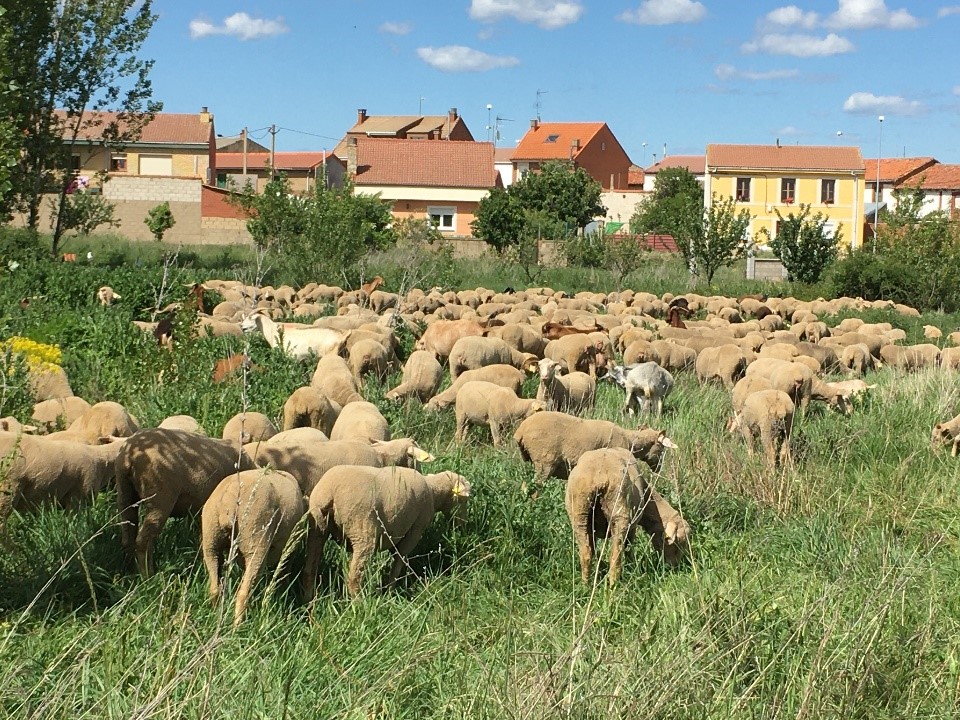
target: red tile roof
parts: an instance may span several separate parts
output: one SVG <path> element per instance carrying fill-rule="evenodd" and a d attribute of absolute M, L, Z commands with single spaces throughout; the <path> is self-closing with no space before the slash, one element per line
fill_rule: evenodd
<path fill-rule="evenodd" d="M 555 159 L 570 160 L 573 141 L 579 141 L 579 150 L 574 150 L 572 157 L 576 157 L 590 141 L 606 124 L 601 122 L 542 122 L 535 128 L 531 127 L 514 150 L 512 157 L 513 161 L 539 161 Z"/>
<path fill-rule="evenodd" d="M 942 164 L 938 163 L 927 168 L 914 175 L 900 184 L 914 187 L 922 184 L 923 189 L 936 190 L 960 190 L 960 164 Z"/>
<path fill-rule="evenodd" d="M 915 158 L 886 158 L 880 160 L 880 182 L 896 183 L 902 182 L 920 170 L 934 165 L 937 161 L 932 157 L 919 157 Z M 877 158 L 864 159 L 867 177 L 876 181 L 877 171 Z"/>
<path fill-rule="evenodd" d="M 670 168 L 685 168 L 695 175 L 703 175 L 705 171 L 706 156 L 702 155 L 674 155 L 663 159 L 646 169 L 645 173 L 655 174 L 660 170 Z"/>
<path fill-rule="evenodd" d="M 209 123 L 201 122 L 199 114 L 157 113 L 152 121 L 144 126 L 138 143 L 189 145 L 194 144 L 208 145 L 213 131 L 213 114 Z M 117 119 L 117 112 L 97 112 L 84 114 L 84 123 L 88 118 L 103 121 L 98 125 L 81 129 L 76 139 L 86 141 L 101 141 L 103 127 Z M 61 120 L 66 118 L 64 111 L 56 111 Z"/>
<path fill-rule="evenodd" d="M 744 145 L 707 144 L 706 165 L 711 168 L 735 169 L 739 168 L 761 170 L 814 170 L 835 172 L 844 171 L 864 171 L 864 162 L 858 147 L 844 146 Z"/>
<path fill-rule="evenodd" d="M 496 186 L 499 176 L 494 166 L 494 149 L 492 143 L 461 141 L 435 141 L 380 138 L 376 139 L 359 138 L 357 142 L 357 174 L 354 181 L 358 185 L 387 185 L 486 189 Z"/>
<path fill-rule="evenodd" d="M 304 169 L 311 169 L 323 163 L 325 157 L 328 158 L 333 157 L 332 153 L 314 152 L 275 152 L 275 169 L 279 170 Z M 243 167 L 243 153 L 217 153 L 217 166 L 219 170 L 228 169 L 237 169 Z M 270 153 L 250 152 L 246 154 L 248 168 L 262 169 L 268 165 L 270 157 Z"/>
<path fill-rule="evenodd" d="M 515 149 L 511 147 L 501 147 L 495 148 L 494 155 L 496 163 L 507 163 L 511 162 L 512 156 Z"/>
<path fill-rule="evenodd" d="M 642 187 L 644 182 L 645 171 L 637 165 L 631 165 L 628 172 L 628 186 L 638 186 Z"/>

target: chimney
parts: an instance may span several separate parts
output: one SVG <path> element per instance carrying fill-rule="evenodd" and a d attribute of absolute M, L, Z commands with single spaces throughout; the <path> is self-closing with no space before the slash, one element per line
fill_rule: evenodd
<path fill-rule="evenodd" d="M 537 118 L 530 120 L 530 127 L 532 130 L 536 130 L 539 128 L 540 122 L 538 118 Z"/>
<path fill-rule="evenodd" d="M 780 139 L 778 138 L 776 138 L 776 147 L 779 148 L 781 147 Z"/>
<path fill-rule="evenodd" d="M 580 148 L 580 139 L 572 139 L 570 146 L 570 160 L 573 160 L 576 153 Z"/>
<path fill-rule="evenodd" d="M 358 115 L 357 124 L 359 125 L 364 123 L 367 118 L 367 110 L 362 108 L 357 111 Z"/>
<path fill-rule="evenodd" d="M 208 106 L 202 106 L 199 115 L 199 119 L 201 124 L 208 124 L 213 121 L 213 116 L 208 110 Z"/>
<path fill-rule="evenodd" d="M 357 172 L 358 163 L 357 154 L 357 137 L 347 137 L 346 157 L 347 173 L 349 177 L 355 177 Z"/>
<path fill-rule="evenodd" d="M 458 111 L 456 107 L 454 107 L 449 109 L 448 116 L 448 121 L 451 126 L 458 118 Z"/>
<path fill-rule="evenodd" d="M 664 160 L 667 156 L 667 145 L 665 142 L 663 145 L 663 153 L 662 157 Z"/>

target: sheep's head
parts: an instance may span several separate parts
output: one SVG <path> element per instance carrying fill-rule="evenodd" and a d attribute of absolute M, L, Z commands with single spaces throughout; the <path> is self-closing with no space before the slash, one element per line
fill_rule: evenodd
<path fill-rule="evenodd" d="M 435 458 L 432 454 L 418 446 L 416 442 L 411 442 L 410 446 L 407 451 L 407 455 L 416 463 L 434 462 Z"/>
<path fill-rule="evenodd" d="M 692 530 L 689 524 L 678 515 L 666 522 L 662 533 L 655 534 L 652 539 L 654 545 L 661 554 L 668 565 L 676 566 L 680 561 L 689 548 L 689 542 Z"/>
<path fill-rule="evenodd" d="M 537 412 L 546 411 L 546 405 L 544 401 L 534 399 L 529 401 L 528 408 L 527 407 L 526 417 L 530 416 Z"/>
<path fill-rule="evenodd" d="M 934 449 L 938 449 L 942 446 L 948 444 L 953 438 L 953 433 L 950 427 L 942 423 L 937 423 L 933 429 L 931 439 L 931 445 Z"/>
<path fill-rule="evenodd" d="M 441 473 L 424 476 L 427 482 L 433 490 L 435 507 L 437 511 L 441 511 L 445 513 L 456 521 L 460 522 L 464 521 L 465 506 L 472 493 L 471 483 L 463 476 L 450 471 L 446 471 Z"/>
<path fill-rule="evenodd" d="M 532 363 L 534 370 L 539 372 L 540 379 L 544 382 L 550 382 L 555 376 L 561 363 L 548 358 L 544 358 L 535 363 Z"/>

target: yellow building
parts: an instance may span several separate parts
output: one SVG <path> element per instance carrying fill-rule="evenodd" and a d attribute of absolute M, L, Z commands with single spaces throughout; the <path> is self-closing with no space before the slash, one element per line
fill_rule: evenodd
<path fill-rule="evenodd" d="M 771 239 L 776 236 L 778 220 L 776 210 L 785 218 L 801 204 L 810 205 L 812 213 L 820 213 L 827 218 L 827 229 L 842 230 L 842 242 L 853 250 L 862 244 L 864 221 L 863 191 L 865 174 L 864 163 L 859 148 L 843 146 L 790 146 L 778 145 L 746 145 L 712 144 L 707 145 L 704 185 L 705 204 L 709 205 L 713 196 L 736 199 L 739 207 L 748 210 L 753 217 L 749 230 L 750 237 L 762 242 L 762 231 L 766 231 Z"/>

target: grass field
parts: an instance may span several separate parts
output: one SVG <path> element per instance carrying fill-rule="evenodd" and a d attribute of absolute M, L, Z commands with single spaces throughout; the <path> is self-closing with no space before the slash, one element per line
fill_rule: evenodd
<path fill-rule="evenodd" d="M 550 480 L 531 498 L 532 471 L 514 448 L 492 449 L 487 431 L 472 430 L 466 445 L 453 444 L 453 414 L 428 415 L 416 405 L 393 406 L 381 399 L 386 386 L 370 386 L 366 393 L 386 413 L 396 436 L 409 434 L 437 455 L 436 467 L 466 474 L 475 487 L 467 524 L 455 527 L 438 518 L 414 554 L 409 571 L 397 591 L 378 596 L 371 586 L 358 602 L 347 601 L 343 581 L 345 552 L 329 543 L 316 602 L 305 607 L 291 578 L 269 578 L 258 587 L 245 624 L 234 633 L 231 602 L 215 610 L 206 601 L 206 578 L 197 548 L 198 523 L 190 518 L 169 522 L 157 546 L 158 574 L 144 583 L 129 573 L 120 551 L 114 492 L 107 491 L 82 510 L 13 515 L 0 543 L 0 717 L 21 718 L 751 718 L 953 718 L 960 708 L 960 462 L 929 450 L 931 425 L 960 412 L 960 376 L 932 371 L 904 377 L 885 370 L 873 377 L 878 386 L 848 419 L 816 407 L 795 424 L 794 466 L 772 474 L 724 429 L 730 410 L 728 392 L 682 375 L 658 425 L 679 445 L 652 481 L 684 514 L 695 530 L 689 561 L 674 570 L 661 565 L 645 542 L 637 542 L 617 588 L 581 583 L 560 480 Z M 242 405 L 276 416 L 290 391 L 309 380 L 312 369 L 277 357 L 259 338 L 249 347 L 255 362 L 267 368 L 247 384 L 210 385 L 213 360 L 241 347 L 239 339 L 187 341 L 171 359 L 128 327 L 133 305 L 103 310 L 65 291 L 32 307 L 30 316 L 4 310 L 0 337 L 19 333 L 62 342 L 65 365 L 79 396 L 122 401 L 147 427 L 176 412 L 192 414 L 214 435 Z M 620 421 L 621 391 L 603 383 L 594 416 Z M 921 322 L 883 313 L 872 318 L 896 321 L 917 341 Z M 464 272 L 472 285 L 506 281 L 472 269 Z M 665 276 L 638 280 L 634 287 L 662 291 Z M 922 320 L 956 327 L 960 317 L 937 315 Z M 26 410 L 12 405 L 0 392 L 0 416 Z M 298 547 L 290 563 L 295 574 L 303 557 Z M 0 290 L 7 308 L 14 289 Z"/>

